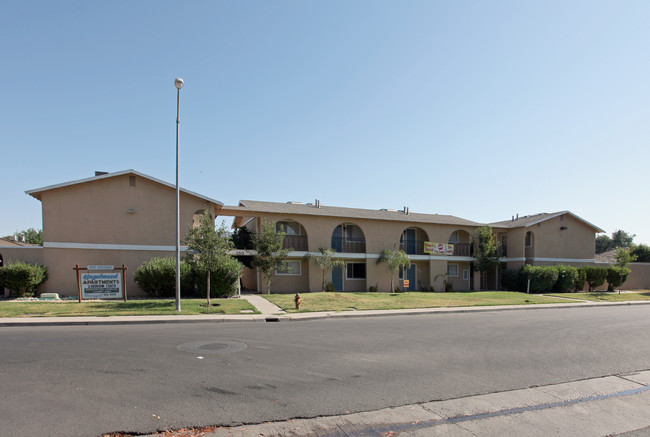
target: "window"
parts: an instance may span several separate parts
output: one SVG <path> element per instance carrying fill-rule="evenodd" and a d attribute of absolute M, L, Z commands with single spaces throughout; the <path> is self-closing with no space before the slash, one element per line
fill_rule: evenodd
<path fill-rule="evenodd" d="M 531 233 L 530 231 L 526 233 L 525 240 L 525 247 L 532 247 L 533 239 L 532 231 Z"/>
<path fill-rule="evenodd" d="M 366 279 L 366 263 L 346 263 L 346 279 L 352 280 L 357 279 Z"/>
<path fill-rule="evenodd" d="M 449 244 L 453 244 L 458 243 L 458 231 L 454 231 L 450 236 L 448 242 Z"/>
<path fill-rule="evenodd" d="M 469 280 L 469 270 L 465 269 L 463 271 L 463 280 Z"/>
<path fill-rule="evenodd" d="M 364 239 L 363 233 L 359 227 L 355 225 L 347 224 L 349 225 L 344 225 L 343 229 L 344 233 L 344 241 L 350 242 L 363 241 Z"/>
<path fill-rule="evenodd" d="M 284 231 L 288 235 L 301 235 L 301 227 L 299 223 L 291 221 L 282 221 L 276 223 L 276 232 Z"/>
<path fill-rule="evenodd" d="M 287 261 L 287 265 L 285 269 L 281 270 L 276 270 L 276 275 L 291 275 L 300 276 L 301 274 L 301 261 L 297 260 L 289 260 L 291 261 Z"/>
<path fill-rule="evenodd" d="M 136 185 L 136 177 L 132 175 L 130 176 L 129 177 L 129 184 L 131 187 L 135 187 Z"/>
<path fill-rule="evenodd" d="M 458 277 L 459 272 L 459 268 L 458 264 L 448 264 L 448 266 L 447 275 L 450 277 Z"/>

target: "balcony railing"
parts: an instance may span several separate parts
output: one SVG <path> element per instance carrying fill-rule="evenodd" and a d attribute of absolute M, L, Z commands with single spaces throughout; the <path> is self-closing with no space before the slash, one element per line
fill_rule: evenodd
<path fill-rule="evenodd" d="M 498 256 L 501 257 L 507 257 L 507 246 L 501 246 L 498 251 Z"/>
<path fill-rule="evenodd" d="M 286 249 L 292 248 L 294 252 L 295 251 L 308 251 L 308 241 L 306 235 L 285 235 L 284 240 L 283 247 Z"/>
<path fill-rule="evenodd" d="M 366 245 L 364 239 L 348 239 L 341 237 L 332 237 L 332 248 L 336 250 L 336 252 L 349 253 L 366 253 Z"/>
<path fill-rule="evenodd" d="M 453 256 L 464 256 L 466 257 L 473 256 L 473 245 L 470 243 L 453 243 L 454 245 L 454 249 Z"/>
<path fill-rule="evenodd" d="M 424 248 L 424 240 L 409 240 L 400 242 L 400 250 L 404 251 L 406 254 L 413 255 L 425 255 Z"/>

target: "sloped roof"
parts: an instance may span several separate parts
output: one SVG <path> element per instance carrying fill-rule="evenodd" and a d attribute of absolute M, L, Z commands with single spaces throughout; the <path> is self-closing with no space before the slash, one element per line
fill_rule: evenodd
<path fill-rule="evenodd" d="M 117 172 L 105 174 L 83 179 L 56 184 L 41 188 L 24 191 L 25 193 L 41 201 L 40 193 L 47 191 L 66 187 L 110 178 L 125 175 L 135 175 L 162 185 L 175 189 L 176 185 L 161 180 L 134 170 L 130 169 Z M 179 190 L 184 193 L 207 201 L 219 205 L 223 205 L 223 203 L 214 199 L 180 187 Z"/>
<path fill-rule="evenodd" d="M 482 226 L 482 224 L 450 215 L 411 213 L 406 214 L 402 211 L 390 210 L 375 210 L 329 206 L 321 205 L 317 207 L 312 204 L 268 202 L 247 200 L 240 200 L 240 206 L 225 206 L 220 210 L 219 215 L 233 215 L 239 217 L 250 217 L 256 213 L 272 213 L 292 215 L 304 215 L 334 217 L 349 219 L 363 219 L 395 221 L 418 223 L 445 224 L 463 226 Z"/>
<path fill-rule="evenodd" d="M 529 227 L 560 216 L 567 214 L 595 230 L 597 234 L 605 231 L 580 217 L 567 210 L 564 211 L 562 211 L 551 213 L 541 213 L 520 217 L 514 219 L 491 223 L 490 226 L 495 227 L 508 228 Z"/>

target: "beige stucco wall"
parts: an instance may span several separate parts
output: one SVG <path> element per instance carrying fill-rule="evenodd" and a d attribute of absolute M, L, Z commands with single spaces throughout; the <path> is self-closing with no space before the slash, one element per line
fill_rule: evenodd
<path fill-rule="evenodd" d="M 41 192 L 44 236 L 44 242 L 60 242 L 149 245 L 175 245 L 175 189 L 135 175 L 136 186 L 129 186 L 129 174 L 117 176 Z M 205 200 L 180 192 L 181 221 L 181 238 L 185 237 L 193 220 L 194 211 L 215 207 L 209 205 Z M 134 213 L 126 212 L 133 208 Z"/>

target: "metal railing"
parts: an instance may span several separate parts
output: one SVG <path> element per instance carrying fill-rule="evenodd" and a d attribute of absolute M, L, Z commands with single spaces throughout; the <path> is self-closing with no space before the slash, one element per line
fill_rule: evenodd
<path fill-rule="evenodd" d="M 287 249 L 291 248 L 294 251 L 308 251 L 308 241 L 306 235 L 285 235 L 283 245 L 284 248 Z"/>
<path fill-rule="evenodd" d="M 336 252 L 349 253 L 366 253 L 366 246 L 365 239 L 348 239 L 341 237 L 332 237 L 332 248 L 336 250 Z"/>

